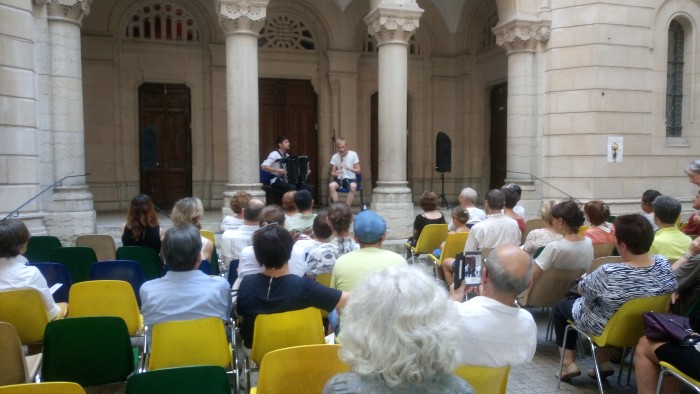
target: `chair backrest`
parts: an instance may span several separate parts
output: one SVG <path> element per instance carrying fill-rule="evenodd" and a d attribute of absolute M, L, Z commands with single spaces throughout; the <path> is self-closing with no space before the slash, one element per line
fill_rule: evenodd
<path fill-rule="evenodd" d="M 533 256 L 533 259 L 539 257 L 539 256 L 545 248 L 546 244 L 545 246 L 541 246 L 537 248 Z"/>
<path fill-rule="evenodd" d="M 529 291 L 518 297 L 518 301 L 520 305 L 534 307 L 552 307 L 565 296 L 567 292 L 571 287 L 573 281 L 581 276 L 586 271 L 581 269 L 569 270 L 555 268 L 551 268 L 539 274 L 540 275 L 533 284 Z"/>
<path fill-rule="evenodd" d="M 213 247 L 212 251 L 210 264 L 211 272 L 212 275 L 220 275 L 221 273 L 219 265 L 219 258 L 218 254 L 217 249 L 216 247 Z"/>
<path fill-rule="evenodd" d="M 615 249 L 615 244 L 613 243 L 602 243 L 600 244 L 593 244 L 594 258 L 595 259 L 601 257 L 606 257 L 611 255 L 613 250 Z"/>
<path fill-rule="evenodd" d="M 230 263 L 227 278 L 231 286 L 234 284 L 238 277 L 238 269 L 240 261 L 239 259 L 232 259 Z"/>
<path fill-rule="evenodd" d="M 45 262 L 41 263 L 38 262 L 34 263 L 30 263 L 29 266 L 35 266 L 46 280 L 49 288 L 58 283 L 63 285 L 53 293 L 54 302 L 67 302 L 70 288 L 72 284 L 71 277 L 65 265 L 58 263 Z"/>
<path fill-rule="evenodd" d="M 141 265 L 145 281 L 146 280 L 150 280 L 158 278 L 161 276 L 160 271 L 160 260 L 157 252 L 151 248 L 140 246 L 122 246 L 117 249 L 117 259 L 122 260 L 132 260 L 137 261 Z"/>
<path fill-rule="evenodd" d="M 90 267 L 92 263 L 97 262 L 96 254 L 92 248 L 76 246 L 74 247 L 64 247 L 53 249 L 50 253 L 50 261 L 60 263 L 66 266 L 71 277 L 73 284 L 90 280 Z"/>
<path fill-rule="evenodd" d="M 448 235 L 442 252 L 440 256 L 439 263 L 440 266 L 445 258 L 453 258 L 459 253 L 463 251 L 468 237 L 470 232 L 461 232 L 459 233 L 454 233 Z"/>
<path fill-rule="evenodd" d="M 46 326 L 49 322 L 49 318 L 46 306 L 40 294 L 37 290 L 30 288 L 0 291 L 0 321 L 8 322 L 14 327 L 19 335 L 21 342 L 25 345 L 41 343 L 44 337 L 44 331 Z"/>
<path fill-rule="evenodd" d="M 579 235 L 584 235 L 585 231 L 591 226 L 585 225 L 582 226 L 581 225 L 577 233 Z"/>
<path fill-rule="evenodd" d="M 83 386 L 87 386 L 126 381 L 127 376 L 134 371 L 134 357 L 126 324 L 120 317 L 73 317 L 50 322 L 46 328 L 44 342 L 41 381 L 68 381 L 75 382 Z"/>
<path fill-rule="evenodd" d="M 10 323 L 4 322 L 0 322 L 0 358 L 0 386 L 19 384 L 26 383 L 28 379 L 27 367 L 22 348 L 19 336 L 16 330 Z"/>
<path fill-rule="evenodd" d="M 27 249 L 24 255 L 29 262 L 43 262 L 50 261 L 50 251 L 56 248 L 63 247 L 58 237 L 52 236 L 31 236 L 28 242 Z"/>
<path fill-rule="evenodd" d="M 315 281 L 327 287 L 330 287 L 331 278 L 332 274 L 330 273 L 321 273 L 316 276 Z"/>
<path fill-rule="evenodd" d="M 318 345 L 296 346 L 271 351 L 264 356 L 260 369 L 257 385 L 258 393 L 278 393 L 289 392 L 290 387 L 294 387 L 294 392 L 300 394 L 312 394 L 321 393 L 327 381 L 336 374 L 350 371 L 351 367 L 337 356 L 341 345 L 332 345 L 320 344 Z"/>
<path fill-rule="evenodd" d="M 91 280 L 120 280 L 128 282 L 132 288 L 138 304 L 141 304 L 139 292 L 140 288 L 145 281 L 141 265 L 137 261 L 131 260 L 108 260 L 98 262 L 92 264 L 90 274 Z"/>
<path fill-rule="evenodd" d="M 98 261 L 111 260 L 116 259 L 116 246 L 112 236 L 101 234 L 85 234 L 77 237 L 75 242 L 76 246 L 90 247 L 95 251 Z"/>
<path fill-rule="evenodd" d="M 129 334 L 133 336 L 142 327 L 141 318 L 138 305 L 131 286 L 128 282 L 117 280 L 94 280 L 75 284 L 71 289 L 69 298 L 70 312 L 70 317 L 114 316 L 122 318 L 126 323 Z"/>
<path fill-rule="evenodd" d="M 662 313 L 667 312 L 670 299 L 670 294 L 662 295 L 632 299 L 626 302 L 615 312 L 606 325 L 601 335 L 596 337 L 592 337 L 593 341 L 599 346 L 634 347 L 638 341 L 644 334 L 644 326 L 642 316 L 643 312 L 648 312 L 652 311 Z"/>
<path fill-rule="evenodd" d="M 455 370 L 455 374 L 459 376 L 470 384 L 474 390 L 475 394 L 505 394 L 510 370 L 510 366 L 500 367 L 490 367 L 466 365 L 461 365 Z"/>
<path fill-rule="evenodd" d="M 596 270 L 599 267 L 604 264 L 615 263 L 622 263 L 623 261 L 622 257 L 620 256 L 607 256 L 603 257 L 599 257 L 594 259 L 589 268 L 587 272 L 589 274 Z"/>
<path fill-rule="evenodd" d="M 251 352 L 251 359 L 259 365 L 266 354 L 271 351 L 287 347 L 318 344 L 325 344 L 325 338 L 320 310 L 312 307 L 300 310 L 270 314 L 261 314 L 256 317 Z"/>
<path fill-rule="evenodd" d="M 448 233 L 448 224 L 427 224 L 422 230 L 416 243 L 415 249 L 415 253 L 420 254 L 432 253 L 435 249 L 439 248 L 442 242 L 446 240 Z"/>
<path fill-rule="evenodd" d="M 212 317 L 181 321 L 175 321 L 155 324 L 152 329 L 152 343 L 149 350 L 148 370 L 152 370 L 166 368 L 199 365 L 215 365 L 223 367 L 231 367 L 232 355 L 227 341 L 224 323 L 220 319 Z"/>
<path fill-rule="evenodd" d="M 537 229 L 546 227 L 544 221 L 540 218 L 535 218 L 537 219 L 532 219 L 528 220 L 525 224 L 525 229 L 522 234 L 521 239 L 521 244 L 524 244 L 527 236 L 531 231 Z"/>
<path fill-rule="evenodd" d="M 86 394 L 86 392 L 79 384 L 71 382 L 46 382 L 42 383 L 30 383 L 6 386 L 0 387 L 0 393 L 3 394 Z"/>
<path fill-rule="evenodd" d="M 213 394 L 229 394 L 232 392 L 227 374 L 224 368 L 217 366 L 189 366 L 187 367 L 169 368 L 145 372 L 133 375 L 128 378 L 125 390 L 125 394 L 139 394 L 164 393 L 175 392 L 181 394 L 198 394 L 202 393 Z"/>
<path fill-rule="evenodd" d="M 211 244 L 215 244 L 216 242 L 215 236 L 213 232 L 208 230 L 201 230 L 200 228 L 200 235 L 201 235 L 208 239 L 213 243 Z"/>

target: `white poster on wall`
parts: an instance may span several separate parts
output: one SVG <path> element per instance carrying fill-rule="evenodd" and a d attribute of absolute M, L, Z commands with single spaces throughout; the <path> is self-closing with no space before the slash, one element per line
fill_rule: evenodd
<path fill-rule="evenodd" d="M 623 136 L 609 136 L 607 144 L 607 162 L 612 163 L 618 163 L 623 161 Z"/>

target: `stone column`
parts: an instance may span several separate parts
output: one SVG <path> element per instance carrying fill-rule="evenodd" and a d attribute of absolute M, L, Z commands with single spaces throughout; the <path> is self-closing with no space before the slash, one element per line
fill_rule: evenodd
<path fill-rule="evenodd" d="M 50 0 L 46 2 L 50 43 L 51 130 L 53 135 L 54 153 L 54 179 L 58 180 L 64 177 L 85 174 L 85 158 L 81 50 L 81 21 L 88 14 L 90 0 Z M 96 215 L 93 209 L 93 198 L 86 184 L 86 177 L 81 176 L 65 179 L 61 185 L 55 188 L 52 200 L 52 212 L 47 215 L 46 224 L 51 234 L 59 237 L 65 242 L 73 242 L 77 235 L 95 232 Z"/>
<path fill-rule="evenodd" d="M 412 191 L 408 188 L 406 163 L 407 147 L 407 81 L 408 41 L 419 25 L 419 19 L 423 11 L 414 0 L 372 1 L 373 8 L 365 18 L 369 33 L 377 38 L 378 46 L 378 85 L 379 137 L 378 145 L 379 155 L 377 187 L 373 191 L 371 207 L 386 219 L 388 227 L 387 237 L 391 239 L 404 238 L 410 235 L 413 217 Z"/>
<path fill-rule="evenodd" d="M 0 219 L 19 207 L 40 191 L 38 146 L 37 139 L 37 96 L 34 51 L 34 19 L 32 13 L 32 3 L 28 1 L 18 2 L 10 0 L 0 0 L 0 14 L 5 16 L 0 36 L 0 45 L 3 49 L 0 58 L 0 113 L 0 179 Z M 46 235 L 39 199 L 35 200 L 19 211 L 17 218 L 22 219 L 33 235 Z"/>
<path fill-rule="evenodd" d="M 228 180 L 224 194 L 224 204 L 222 210 L 224 214 L 230 214 L 229 202 L 233 194 L 241 190 L 247 191 L 255 197 L 264 197 L 259 179 L 259 112 L 258 73 L 258 35 L 264 25 L 268 0 L 217 0 L 217 9 L 220 24 L 226 35 L 226 64 L 227 106 L 228 164 Z"/>
<path fill-rule="evenodd" d="M 514 182 L 520 184 L 524 192 L 520 203 L 526 208 L 527 217 L 536 217 L 539 210 L 539 202 L 541 198 L 535 189 L 534 178 L 528 174 L 540 176 L 537 164 L 536 148 L 537 144 L 537 124 L 539 84 L 536 63 L 537 59 L 536 54 L 540 42 L 548 41 L 550 30 L 550 20 L 512 20 L 505 23 L 501 23 L 493 29 L 498 44 L 506 49 L 508 56 L 508 94 L 507 117 L 507 166 L 506 183 Z"/>

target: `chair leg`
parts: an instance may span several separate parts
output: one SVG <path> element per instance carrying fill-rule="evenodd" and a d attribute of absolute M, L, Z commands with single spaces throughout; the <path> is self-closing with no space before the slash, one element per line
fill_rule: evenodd
<path fill-rule="evenodd" d="M 549 308 L 550 310 L 547 328 L 546 331 L 545 340 L 549 341 L 550 340 L 552 339 L 553 329 L 553 312 L 554 308 Z"/>
<path fill-rule="evenodd" d="M 662 388 L 665 375 L 668 370 L 665 367 L 661 366 L 660 368 L 661 368 L 658 379 L 657 383 L 656 394 L 660 394 L 662 392 Z"/>
<path fill-rule="evenodd" d="M 637 346 L 630 348 L 630 363 L 628 367 L 627 384 L 627 386 L 630 386 L 631 373 L 632 369 L 634 366 L 634 358 L 636 347 Z"/>
<path fill-rule="evenodd" d="M 561 351 L 560 349 L 560 361 L 559 368 L 557 372 L 557 374 L 561 374 L 562 368 L 563 370 L 564 353 L 565 353 L 563 348 Z M 571 326 L 569 325 L 568 324 L 565 328 L 564 339 L 563 337 L 563 342 L 565 345 L 568 336 L 569 330 Z M 560 388 L 561 378 L 560 380 L 558 376 L 557 379 L 557 389 L 561 389 Z"/>
<path fill-rule="evenodd" d="M 593 357 L 594 367 L 596 375 L 596 378 L 600 394 L 604 394 L 604 391 L 601 373 L 597 358 L 596 357 L 596 346 L 591 339 L 590 343 L 592 356 Z"/>

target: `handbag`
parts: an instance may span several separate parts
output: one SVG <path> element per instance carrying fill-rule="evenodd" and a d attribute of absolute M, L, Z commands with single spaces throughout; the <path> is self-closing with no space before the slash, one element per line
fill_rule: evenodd
<path fill-rule="evenodd" d="M 642 316 L 647 338 L 654 341 L 669 342 L 684 346 L 693 346 L 700 341 L 700 334 L 696 333 L 690 328 L 689 319 L 683 316 L 653 312 L 644 312 Z"/>

